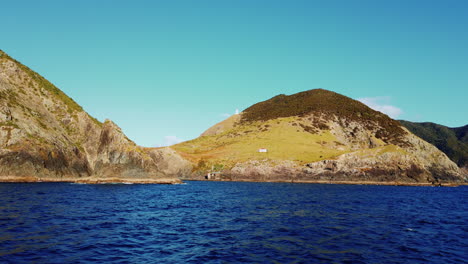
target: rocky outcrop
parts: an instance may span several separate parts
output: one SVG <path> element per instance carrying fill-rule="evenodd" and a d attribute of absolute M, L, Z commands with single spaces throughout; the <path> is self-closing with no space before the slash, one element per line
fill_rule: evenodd
<path fill-rule="evenodd" d="M 457 182 L 460 183 L 466 181 L 461 174 L 457 166 L 433 146 L 411 135 L 409 135 L 416 143 L 413 147 L 406 150 L 402 149 L 395 149 L 395 151 L 382 151 L 382 149 L 367 149 L 341 155 L 334 160 L 325 160 L 306 164 L 306 167 L 302 170 L 305 174 L 301 177 L 306 180 L 329 180 L 346 181 L 351 179 L 356 181 L 397 182 L 420 183 L 429 183 L 433 184 Z M 405 152 L 410 149 L 414 152 Z"/>
<path fill-rule="evenodd" d="M 401 124 L 414 134 L 424 140 L 432 144 L 444 153 L 461 168 L 468 167 L 468 125 L 460 127 L 452 128 L 438 124 L 427 122 L 419 123 L 400 120 Z"/>
<path fill-rule="evenodd" d="M 138 146 L 126 137 L 119 127 L 110 120 L 101 123 L 86 113 L 79 105 L 44 78 L 0 51 L 0 181 L 65 181 L 88 182 L 117 182 L 172 183 L 180 182 L 179 178 L 191 170 L 191 165 L 172 150 L 167 148 L 145 148 Z"/>

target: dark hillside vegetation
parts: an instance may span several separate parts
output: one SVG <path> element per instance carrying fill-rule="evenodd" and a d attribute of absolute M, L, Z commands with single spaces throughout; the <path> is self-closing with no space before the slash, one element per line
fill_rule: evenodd
<path fill-rule="evenodd" d="M 451 128 L 430 122 L 418 123 L 400 120 L 400 123 L 413 133 L 424 140 L 434 145 L 443 152 L 460 167 L 468 167 L 468 125 L 456 128 Z"/>
<path fill-rule="evenodd" d="M 315 89 L 290 95 L 279 95 L 265 101 L 255 104 L 243 111 L 242 122 L 263 121 L 284 117 L 297 116 L 304 116 L 310 114 L 316 114 L 332 118 L 336 116 L 346 126 L 347 122 L 354 121 L 366 124 L 367 128 L 371 131 L 377 125 L 379 128 L 375 136 L 386 142 L 398 145 L 403 145 L 402 136 L 406 133 L 401 127 L 400 123 L 377 111 L 373 110 L 364 104 L 358 101 L 331 91 L 320 89 Z"/>
<path fill-rule="evenodd" d="M 466 143 L 468 143 L 468 125 L 464 125 L 466 126 L 455 128 L 451 128 L 455 133 L 458 139 L 463 142 Z"/>

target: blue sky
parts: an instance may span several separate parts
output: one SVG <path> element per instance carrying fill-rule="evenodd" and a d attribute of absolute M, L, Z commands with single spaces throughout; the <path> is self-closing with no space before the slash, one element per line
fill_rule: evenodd
<path fill-rule="evenodd" d="M 210 126 L 224 119 L 226 115 L 279 94 L 290 94 L 315 88 L 325 88 L 365 102 L 400 119 L 415 121 L 430 121 L 453 127 L 468 124 L 468 72 L 468 1 L 367 1 L 363 0 L 349 1 L 253 1 L 176 1 L 31 1 L 2 1 L 0 48 L 45 77 L 77 101 L 88 112 L 102 121 L 107 117 L 116 122 L 131 139 L 144 146 L 155 146 L 170 142 L 195 138 Z"/>

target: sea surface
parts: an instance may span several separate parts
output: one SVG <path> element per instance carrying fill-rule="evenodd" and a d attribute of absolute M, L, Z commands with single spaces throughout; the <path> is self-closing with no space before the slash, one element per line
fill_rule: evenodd
<path fill-rule="evenodd" d="M 419 187 L 271 183 L 204 182 L 191 181 L 181 185 L 139 185 L 113 184 L 91 185 L 64 183 L 0 183 L 0 263 L 466 263 L 468 250 L 468 222 L 467 187 Z"/>

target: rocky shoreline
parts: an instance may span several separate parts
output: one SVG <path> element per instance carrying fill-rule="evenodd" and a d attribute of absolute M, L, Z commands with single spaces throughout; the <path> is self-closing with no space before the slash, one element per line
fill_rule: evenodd
<path fill-rule="evenodd" d="M 260 182 L 265 183 L 263 182 L 274 183 L 288 183 L 311 184 L 335 184 L 358 185 L 373 185 L 396 186 L 416 186 L 439 187 L 455 187 L 468 185 L 468 182 L 459 182 L 455 183 L 451 182 L 443 183 L 422 183 L 402 182 L 394 181 L 388 182 L 366 181 L 337 181 L 315 180 L 266 180 L 268 181 L 262 180 L 252 180 L 238 179 L 234 180 L 224 179 L 209 180 L 195 179 L 182 179 L 188 181 L 204 181 L 227 182 Z"/>
<path fill-rule="evenodd" d="M 167 178 L 155 179 L 109 178 L 104 179 L 102 178 L 87 177 L 83 178 L 47 178 L 35 177 L 31 176 L 27 177 L 8 176 L 10 177 L 0 177 L 0 183 L 29 183 L 52 182 L 60 182 L 84 184 L 182 184 L 186 181 L 204 181 L 227 182 L 257 182 L 280 183 L 318 184 L 335 184 L 358 185 L 374 185 L 397 186 L 417 186 L 440 187 L 455 187 L 468 185 L 468 182 L 443 182 L 439 183 L 421 182 L 410 182 L 390 181 L 386 182 L 374 181 L 348 181 L 338 180 L 334 181 L 330 180 L 266 180 L 244 179 L 210 179 L 210 180 L 195 178 L 187 178 L 181 179 Z"/>
<path fill-rule="evenodd" d="M 7 177 L 3 176 L 4 177 L 0 177 L 0 182 L 7 183 L 28 183 L 51 182 L 63 182 L 85 184 L 111 184 L 115 183 L 128 184 L 181 184 L 184 182 L 182 180 L 175 178 L 144 179 L 132 178 L 96 178 L 92 177 L 78 178 L 53 178 L 27 177 L 23 177 L 11 176 Z"/>

